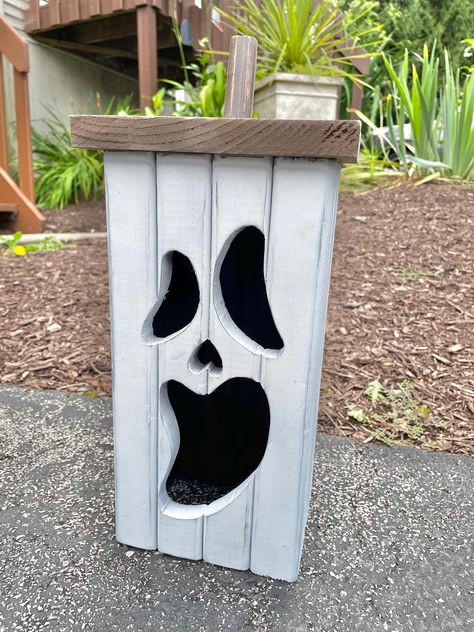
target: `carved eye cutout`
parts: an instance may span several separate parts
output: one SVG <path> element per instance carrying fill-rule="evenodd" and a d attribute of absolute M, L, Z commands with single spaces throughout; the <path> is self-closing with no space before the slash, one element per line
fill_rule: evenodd
<path fill-rule="evenodd" d="M 234 237 L 219 266 L 218 261 L 218 279 L 214 283 L 214 291 L 216 310 L 223 325 L 238 342 L 251 351 L 269 357 L 278 357 L 283 349 L 284 344 L 274 322 L 267 296 L 264 273 L 264 258 L 265 238 L 261 231 L 254 227 L 248 227 L 243 229 Z"/>
<path fill-rule="evenodd" d="M 189 258 L 177 251 L 172 251 L 163 256 L 160 293 L 158 302 L 151 311 L 144 323 L 142 334 L 144 341 L 149 344 L 160 342 L 178 333 L 190 324 L 198 309 L 200 297 L 198 284 L 195 272 Z"/>

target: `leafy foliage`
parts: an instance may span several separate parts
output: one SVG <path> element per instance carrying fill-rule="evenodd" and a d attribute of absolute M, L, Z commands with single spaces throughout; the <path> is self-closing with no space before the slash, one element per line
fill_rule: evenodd
<path fill-rule="evenodd" d="M 408 380 L 404 380 L 394 388 L 389 388 L 375 379 L 367 387 L 364 393 L 371 403 L 371 408 L 351 408 L 346 415 L 366 427 L 372 438 L 389 445 L 400 439 L 409 438 L 430 449 L 436 449 L 437 445 L 427 438 L 426 433 L 430 426 L 439 429 L 445 429 L 448 424 L 435 418 L 428 407 L 418 401 L 414 394 L 415 388 L 414 383 Z"/>
<path fill-rule="evenodd" d="M 310 0 L 264 0 L 258 5 L 252 0 L 237 0 L 230 12 L 219 10 L 225 19 L 238 33 L 255 37 L 259 43 L 257 74 L 259 78 L 267 76 L 277 71 L 311 74 L 345 76 L 349 74 L 355 78 L 350 72 L 350 38 L 355 39 L 358 45 L 374 48 L 379 39 L 378 35 L 379 27 L 375 25 L 368 26 L 363 20 L 376 3 L 367 0 L 362 10 L 347 16 L 341 15 L 336 4 L 330 0 L 321 0 L 317 4 Z"/>
<path fill-rule="evenodd" d="M 213 63 L 209 53 L 205 52 L 195 57 L 196 61 L 183 67 L 186 71 L 183 83 L 169 80 L 165 82 L 183 93 L 184 98 L 174 100 L 175 110 L 174 114 L 178 116 L 192 116 L 219 117 L 223 116 L 227 76 L 224 63 L 220 61 Z M 193 77 L 192 82 L 189 75 Z"/>
<path fill-rule="evenodd" d="M 103 167 L 102 152 L 95 150 L 86 150 L 71 147 L 71 137 L 69 129 L 57 114 L 49 109 L 50 119 L 44 122 L 47 132 L 42 133 L 34 129 L 32 134 L 33 142 L 35 180 L 36 200 L 38 206 L 44 208 L 62 208 L 72 201 L 76 203 L 95 197 L 102 188 L 103 182 Z"/>
<path fill-rule="evenodd" d="M 452 62 L 456 67 L 462 65 L 464 50 L 463 41 L 474 33 L 474 8 L 472 0 L 417 0 L 378 0 L 373 10 L 373 18 L 382 24 L 390 39 L 385 52 L 397 61 L 402 57 L 405 49 L 412 50 L 420 50 L 425 42 L 430 46 L 437 45 L 437 54 L 441 54 L 444 47 L 448 49 Z M 345 11 L 356 11 L 361 0 L 339 0 L 339 6 Z"/>
<path fill-rule="evenodd" d="M 456 68 L 470 62 L 467 57 L 470 53 L 468 38 L 472 38 L 474 31 L 474 7 L 473 0 L 406 0 L 378 0 L 372 10 L 364 19 L 381 24 L 387 37 L 385 41 L 378 50 L 385 53 L 397 66 L 402 59 L 406 48 L 410 51 L 421 50 L 426 42 L 430 48 L 435 47 L 437 54 L 441 57 L 440 64 L 441 70 L 444 62 L 443 49 L 448 49 L 452 65 Z M 375 55 L 372 60 L 369 74 L 365 80 L 373 90 L 365 90 L 362 111 L 373 120 L 379 101 L 390 92 L 390 86 L 383 61 Z M 345 12 L 356 13 L 364 0 L 339 0 L 339 5 Z"/>
<path fill-rule="evenodd" d="M 61 208 L 72 202 L 77 203 L 95 198 L 103 189 L 103 159 L 101 151 L 80 149 L 71 147 L 71 137 L 68 124 L 51 108 L 46 108 L 49 118 L 42 121 L 46 129 L 43 133 L 36 129 L 32 130 L 34 161 L 36 204 L 41 208 Z M 120 99 L 112 97 L 104 107 L 97 92 L 95 102 L 97 113 L 105 115 L 114 114 L 124 116 L 136 113 L 132 100 L 132 94 Z"/>
<path fill-rule="evenodd" d="M 384 64 L 391 83 L 391 91 L 384 102 L 380 102 L 378 124 L 361 112 L 356 113 L 379 140 L 384 158 L 388 160 L 391 155 L 395 155 L 406 175 L 418 174 L 427 177 L 458 177 L 462 179 L 472 179 L 474 168 L 474 72 L 463 79 L 460 69 L 453 71 L 447 49 L 444 60 L 444 81 L 439 91 L 439 60 L 434 46 L 430 52 L 425 44 L 422 57 L 416 55 L 410 67 L 408 50 L 397 69 L 388 57 L 384 56 Z M 385 123 L 387 130 L 381 129 Z"/>

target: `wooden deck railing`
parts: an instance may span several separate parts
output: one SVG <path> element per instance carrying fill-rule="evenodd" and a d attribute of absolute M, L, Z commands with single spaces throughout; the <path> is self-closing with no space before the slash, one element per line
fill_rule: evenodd
<path fill-rule="evenodd" d="M 39 0 L 31 0 L 29 9 L 25 13 L 26 22 L 25 27 L 28 33 L 38 30 L 43 30 L 90 19 L 113 14 L 119 12 L 135 10 L 138 6 L 153 6 L 166 16 L 170 16 L 174 10 L 175 4 L 178 20 L 182 19 L 183 8 L 194 4 L 194 0 L 179 0 L 175 2 L 167 0 L 49 0 L 45 3 L 40 4 Z"/>
<path fill-rule="evenodd" d="M 43 217 L 34 204 L 34 189 L 28 84 L 29 59 L 27 43 L 4 18 L 0 15 L 0 211 L 17 213 L 15 228 L 25 233 L 41 232 L 43 223 Z M 19 186 L 13 181 L 8 172 L 8 150 L 7 121 L 5 105 L 3 66 L 3 55 L 10 61 L 13 67 L 17 150 L 18 164 Z"/>

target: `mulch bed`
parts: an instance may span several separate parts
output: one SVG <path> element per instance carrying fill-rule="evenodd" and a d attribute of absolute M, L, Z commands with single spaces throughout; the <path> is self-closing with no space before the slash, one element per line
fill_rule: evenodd
<path fill-rule="evenodd" d="M 79 205 L 70 205 L 61 210 L 52 209 L 42 211 L 45 217 L 45 231 L 58 233 L 79 232 L 106 232 L 105 205 L 105 200 L 101 199 L 96 201 L 86 203 Z"/>
<path fill-rule="evenodd" d="M 389 437 L 392 429 L 395 442 L 468 454 L 474 451 L 474 199 L 474 188 L 437 183 L 416 187 L 406 185 L 363 193 L 347 193 L 341 196 L 338 218 L 325 351 L 325 359 L 320 408 L 320 429 L 326 432 L 351 436 L 364 441 Z M 0 383 L 13 383 L 32 388 L 49 388 L 85 393 L 91 396 L 111 394 L 106 242 L 78 243 L 74 249 L 32 254 L 22 257 L 0 256 Z M 413 400 L 416 422 L 421 428 L 421 436 L 404 433 L 394 413 L 386 423 L 382 418 L 389 409 L 383 404 L 372 405 L 363 391 L 376 379 L 390 392 L 396 392 L 404 379 L 414 384 Z M 47 213 L 49 231 L 105 230 L 103 202 L 88 205 Z M 363 410 L 366 418 L 360 422 L 346 414 L 351 409 Z"/>

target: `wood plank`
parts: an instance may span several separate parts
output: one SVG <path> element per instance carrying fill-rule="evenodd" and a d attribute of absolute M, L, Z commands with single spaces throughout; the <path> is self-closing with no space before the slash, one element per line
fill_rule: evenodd
<path fill-rule="evenodd" d="M 10 203 L 0 203 L 0 213 L 18 213 L 19 208 L 18 204 Z"/>
<path fill-rule="evenodd" d="M 280 357 L 267 360 L 262 381 L 271 409 L 270 437 L 264 458 L 255 478 L 251 570 L 256 573 L 290 581 L 297 580 L 310 494 L 325 323 L 340 166 L 335 161 L 311 161 L 275 159 L 271 212 L 270 245 L 267 274 L 267 291 L 275 322 L 284 343 L 284 350 Z"/>
<path fill-rule="evenodd" d="M 15 103 L 16 131 L 18 155 L 18 168 L 20 187 L 25 196 L 34 204 L 35 198 L 33 175 L 32 144 L 31 137 L 30 110 L 28 80 L 28 73 L 19 71 L 14 67 L 14 89 Z"/>
<path fill-rule="evenodd" d="M 192 38 L 192 46 L 194 50 L 198 50 L 199 47 L 200 31 L 201 9 L 198 6 L 194 5 L 189 7 L 187 17 L 189 21 L 191 30 Z"/>
<path fill-rule="evenodd" d="M 100 0 L 101 2 L 101 8 L 100 13 L 103 15 L 110 15 L 112 12 L 112 0 Z"/>
<path fill-rule="evenodd" d="M 157 285 L 156 200 L 155 157 L 153 153 L 119 153 L 105 153 L 105 164 L 109 242 L 113 377 L 113 402 L 116 492 L 116 529 L 118 542 L 146 549 L 157 549 L 157 473 L 158 367 L 157 348 L 144 345 L 141 336 L 143 321 L 155 298 Z"/>
<path fill-rule="evenodd" d="M 39 0 L 31 0 L 28 6 L 23 10 L 24 18 L 24 23 L 26 31 L 35 29 L 40 28 L 40 9 Z"/>
<path fill-rule="evenodd" d="M 56 25 L 61 24 L 60 7 L 59 0 L 49 0 L 48 5 L 49 26 L 53 26 Z"/>
<path fill-rule="evenodd" d="M 43 229 L 44 217 L 40 212 L 21 190 L 6 172 L 0 166 L 0 198 L 3 203 L 17 206 L 19 211 L 18 216 L 15 222 L 14 229 L 26 233 L 40 233 Z"/>
<path fill-rule="evenodd" d="M 77 21 L 80 19 L 80 5 L 79 0 L 71 0 L 70 4 L 69 19 L 70 22 Z"/>
<path fill-rule="evenodd" d="M 68 30 L 68 37 L 74 41 L 89 44 L 97 44 L 112 40 L 136 35 L 137 28 L 136 21 L 130 13 L 125 13 L 118 15 L 89 21 L 85 23 L 81 23 L 71 26 Z"/>
<path fill-rule="evenodd" d="M 29 72 L 29 58 L 28 45 L 25 39 L 19 35 L 12 25 L 1 16 L 0 17 L 0 54 L 3 54 L 13 65 L 18 70 L 24 72 Z"/>
<path fill-rule="evenodd" d="M 112 0 L 112 10 L 113 12 L 118 11 L 122 11 L 124 8 L 124 1 L 122 0 Z"/>
<path fill-rule="evenodd" d="M 150 150 L 164 152 L 204 153 L 257 156 L 277 156 L 337 159 L 342 162 L 357 162 L 360 133 L 360 121 L 315 121 L 248 119 L 157 117 L 70 116 L 73 145 L 77 147 L 116 150 Z"/>
<path fill-rule="evenodd" d="M 6 111 L 4 97 L 6 91 L 4 86 L 3 67 L 3 57 L 0 52 L 0 167 L 8 171 L 8 143 L 7 128 Z"/>
<path fill-rule="evenodd" d="M 79 5 L 80 17 L 82 21 L 84 20 L 88 20 L 91 16 L 91 8 L 89 0 L 79 0 Z"/>
<path fill-rule="evenodd" d="M 163 265 L 163 256 L 170 251 L 178 251 L 190 259 L 198 280 L 200 292 L 199 306 L 191 324 L 177 335 L 159 343 L 160 422 L 159 445 L 159 477 L 158 481 L 159 499 L 158 531 L 159 535 L 158 548 L 161 552 L 192 559 L 202 559 L 203 509 L 198 506 L 187 506 L 176 503 L 169 496 L 166 490 L 166 481 L 179 447 L 179 433 L 176 420 L 169 404 L 165 405 L 163 390 L 169 380 L 177 380 L 196 393 L 205 394 L 208 388 L 208 380 L 206 372 L 197 375 L 188 370 L 188 361 L 195 350 L 208 335 L 210 298 L 210 282 L 211 160 L 210 156 L 157 155 L 158 252 L 159 267 Z M 151 314 L 156 313 L 158 305 L 150 306 Z M 167 288 L 160 288 L 160 294 Z"/>
<path fill-rule="evenodd" d="M 223 362 L 223 370 L 219 377 L 209 377 L 211 391 L 230 379 L 241 376 L 260 382 L 263 358 L 242 345 L 243 334 L 230 319 L 222 299 L 218 283 L 219 267 L 223 254 L 240 229 L 255 225 L 263 234 L 267 233 L 271 197 L 272 163 L 271 158 L 213 157 L 212 268 L 214 276 L 214 305 L 211 309 L 209 338 L 218 350 Z M 236 495 L 229 504 L 219 511 L 205 517 L 203 558 L 209 562 L 242 570 L 249 568 L 253 503 L 254 473 L 238 493 L 234 490 L 230 495 Z"/>
<path fill-rule="evenodd" d="M 136 52 L 104 46 L 101 46 L 73 41 L 52 39 L 51 38 L 37 37 L 35 41 L 61 49 L 81 52 L 108 57 L 119 57 L 127 59 L 132 59 L 136 60 L 138 56 Z"/>
<path fill-rule="evenodd" d="M 102 13 L 101 6 L 101 1 L 99 0 L 89 0 L 89 5 L 90 15 L 93 16 L 99 15 Z"/>

